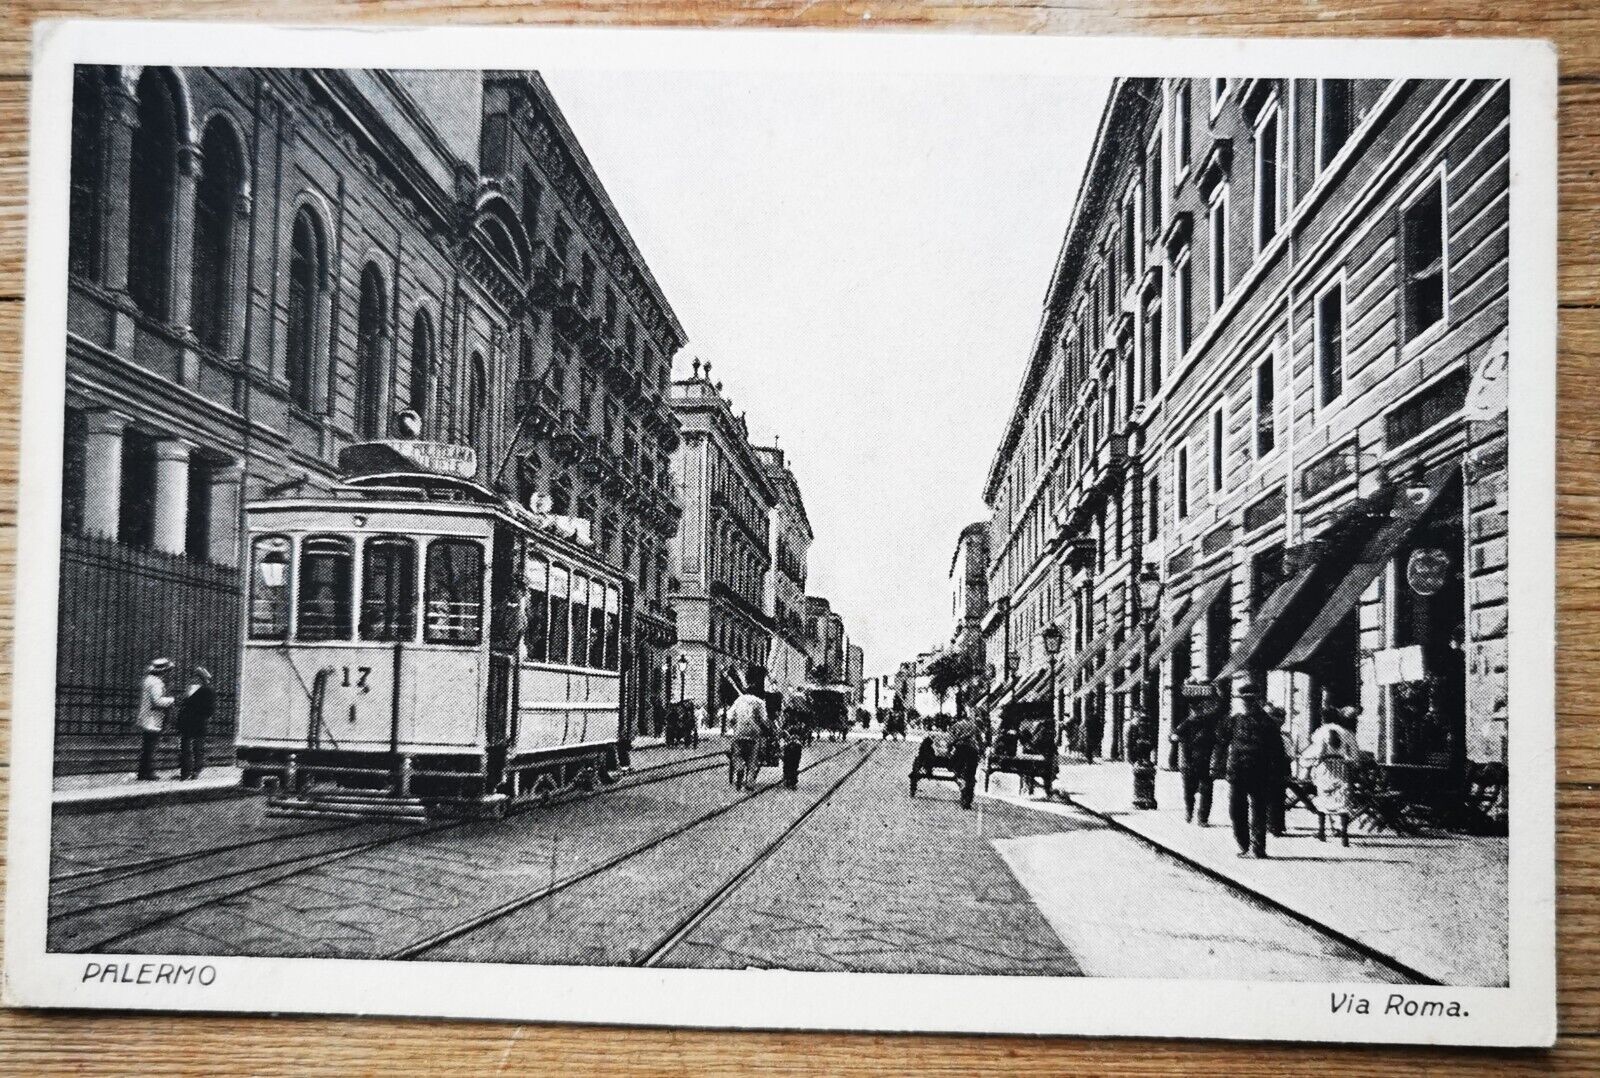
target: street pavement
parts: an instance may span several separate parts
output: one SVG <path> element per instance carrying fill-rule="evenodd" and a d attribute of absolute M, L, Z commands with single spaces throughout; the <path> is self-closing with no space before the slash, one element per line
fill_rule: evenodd
<path fill-rule="evenodd" d="M 705 771 L 514 815 L 444 828 L 270 820 L 260 816 L 260 799 L 148 808 L 57 820 L 56 864 L 71 872 L 187 848 L 211 849 L 267 837 L 267 842 L 62 897 L 58 910 L 93 900 L 140 899 L 52 924 L 52 947 L 78 950 L 113 932 L 127 932 L 110 950 L 128 953 L 182 953 L 367 958 L 393 956 L 426 939 L 441 942 L 417 956 L 428 960 L 621 965 L 652 959 L 669 966 L 980 974 L 1199 977 L 1383 981 L 1395 975 L 1314 929 L 1174 860 L 1091 814 L 1059 803 L 1046 810 L 998 795 L 963 811 L 951 783 L 924 783 L 915 799 L 906 790 L 913 742 L 813 744 L 797 791 L 775 786 L 776 768 L 763 773 L 764 792 L 749 798 L 731 789 L 718 762 Z M 289 874 L 274 861 L 380 842 Z M 635 759 L 640 768 L 717 748 L 705 741 L 698 750 L 654 750 Z M 529 897 L 592 870 L 593 875 L 530 902 Z M 146 900 L 141 895 L 175 882 L 171 893 Z M 497 908 L 506 915 L 475 923 Z"/>

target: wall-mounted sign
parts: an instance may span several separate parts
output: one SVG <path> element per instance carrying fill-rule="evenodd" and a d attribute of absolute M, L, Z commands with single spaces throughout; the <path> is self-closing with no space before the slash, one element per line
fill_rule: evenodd
<path fill-rule="evenodd" d="M 368 475 L 399 471 L 418 471 L 470 480 L 477 475 L 477 459 L 475 451 L 470 447 L 452 443 L 395 439 L 358 443 L 345 448 L 340 455 L 340 468 L 347 475 Z"/>
<path fill-rule="evenodd" d="M 1451 561 L 1448 552 L 1438 548 L 1419 548 L 1410 555 L 1406 568 L 1406 579 L 1412 590 L 1420 596 L 1430 596 L 1439 592 L 1449 579 Z"/>

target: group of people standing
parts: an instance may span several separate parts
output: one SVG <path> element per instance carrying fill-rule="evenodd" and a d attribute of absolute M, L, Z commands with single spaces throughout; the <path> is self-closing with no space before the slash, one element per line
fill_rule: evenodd
<path fill-rule="evenodd" d="M 775 720 L 769 713 L 768 701 L 763 694 L 764 675 L 759 667 L 752 667 L 738 696 L 730 707 L 729 719 L 734 728 L 730 751 L 730 777 L 736 789 L 753 790 L 762 765 L 763 748 L 775 738 L 779 742 L 783 782 L 790 789 L 797 788 L 800 763 L 804 745 L 810 734 L 809 725 L 800 708 L 781 706 L 781 716 Z"/>
<path fill-rule="evenodd" d="M 161 738 L 166 731 L 169 717 L 179 736 L 180 780 L 191 780 L 199 777 L 205 766 L 207 730 L 215 712 L 216 696 L 210 671 L 202 666 L 194 666 L 189 682 L 180 693 L 172 689 L 175 667 L 171 659 L 163 657 L 151 661 L 142 681 L 136 723 L 141 735 L 141 749 L 136 779 L 142 781 L 156 780 L 156 758 Z"/>
<path fill-rule="evenodd" d="M 1285 712 L 1264 702 L 1260 686 L 1252 680 L 1234 683 L 1240 707 L 1233 715 L 1220 715 L 1201 706 L 1172 728 L 1171 739 L 1179 748 L 1186 821 L 1208 827 L 1214 781 L 1220 771 L 1229 783 L 1229 815 L 1239 857 L 1267 858 L 1267 834 L 1282 836 L 1292 764 L 1296 756 L 1287 740 Z M 1360 759 L 1355 732 L 1361 709 L 1349 705 L 1331 710 L 1298 758 L 1316 787 L 1315 803 L 1320 814 L 1341 818 L 1347 833 L 1351 813 L 1350 784 L 1354 765 Z"/>

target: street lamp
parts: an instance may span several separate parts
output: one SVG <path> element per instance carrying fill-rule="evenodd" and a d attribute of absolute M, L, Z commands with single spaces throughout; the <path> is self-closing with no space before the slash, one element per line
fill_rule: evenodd
<path fill-rule="evenodd" d="M 685 688 L 686 680 L 686 674 L 689 664 L 686 654 L 680 653 L 677 659 L 677 667 L 680 685 L 680 689 L 679 698 L 680 702 L 686 698 L 686 692 Z"/>
<path fill-rule="evenodd" d="M 1049 675 L 1049 694 L 1052 723 L 1059 726 L 1056 710 L 1057 706 L 1056 661 L 1063 642 L 1063 636 L 1059 625 L 1052 622 L 1042 630 L 1043 644 L 1048 657 Z"/>

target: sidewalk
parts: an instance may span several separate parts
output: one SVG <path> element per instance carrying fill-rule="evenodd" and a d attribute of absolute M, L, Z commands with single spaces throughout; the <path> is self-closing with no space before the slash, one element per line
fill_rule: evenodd
<path fill-rule="evenodd" d="M 55 812 L 65 814 L 97 812 L 170 804 L 216 800 L 249 795 L 240 785 L 240 770 L 236 767 L 210 766 L 194 781 L 180 781 L 175 773 L 163 773 L 154 781 L 137 781 L 128 773 L 57 776 L 54 780 L 52 801 Z"/>
<path fill-rule="evenodd" d="M 1289 813 L 1287 837 L 1268 837 L 1268 860 L 1237 858 L 1227 814 L 1227 782 L 1216 781 L 1209 828 L 1184 823 L 1181 778 L 1176 772 L 1158 772 L 1158 810 L 1133 810 L 1131 770 L 1123 763 L 1069 764 L 1063 766 L 1055 787 L 1073 803 L 1197 868 L 1442 983 L 1456 985 L 1505 985 L 1508 980 L 1508 844 L 1505 838 L 1453 835 L 1414 837 L 1352 832 L 1350 848 L 1343 848 L 1331 832 L 1327 843 L 1316 840 L 1316 819 L 1303 809 Z M 992 797 L 1050 812 L 1072 813 L 1069 806 L 1015 793 L 1014 779 L 1002 787 L 997 774 Z"/>

